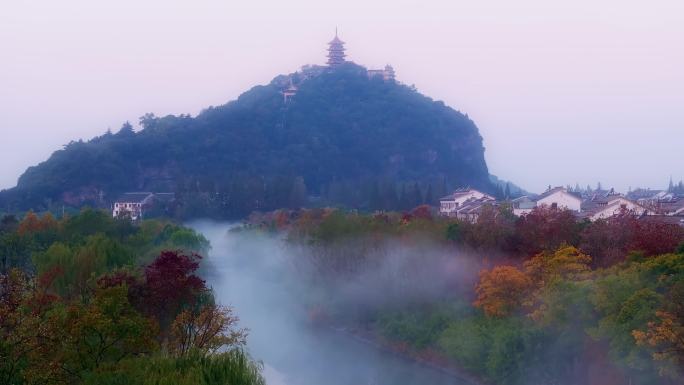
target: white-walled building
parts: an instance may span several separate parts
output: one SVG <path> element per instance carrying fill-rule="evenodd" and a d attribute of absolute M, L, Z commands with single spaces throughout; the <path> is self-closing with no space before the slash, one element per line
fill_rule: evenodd
<path fill-rule="evenodd" d="M 149 192 L 134 192 L 132 193 L 126 193 L 114 202 L 112 215 L 116 218 L 126 216 L 133 220 L 137 220 L 142 218 L 143 211 L 143 207 L 151 202 L 153 198 L 153 193 Z"/>
<path fill-rule="evenodd" d="M 152 209 L 154 205 L 165 205 L 166 207 L 175 200 L 175 193 L 169 193 L 135 192 L 125 193 L 113 203 L 112 212 L 113 217 L 117 218 L 122 217 L 127 217 L 135 221 L 142 219 L 145 215 L 145 211 Z"/>
<path fill-rule="evenodd" d="M 544 207 L 564 209 L 580 212 L 582 201 L 581 197 L 574 193 L 570 192 L 565 187 L 556 187 L 546 191 L 536 199 L 536 207 Z"/>
<path fill-rule="evenodd" d="M 650 212 L 643 206 L 622 196 L 617 196 L 608 200 L 608 202 L 604 205 L 597 206 L 588 216 L 589 220 L 594 221 L 601 219 L 605 219 L 619 215 L 622 215 L 627 213 L 638 217 L 650 214 Z"/>
<path fill-rule="evenodd" d="M 370 78 L 378 77 L 383 79 L 385 81 L 395 81 L 395 72 L 392 66 L 386 65 L 384 69 L 367 69 L 367 76 Z"/>
<path fill-rule="evenodd" d="M 536 206 L 536 202 L 527 196 L 521 196 L 521 197 L 511 200 L 511 203 L 513 214 L 517 216 L 522 216 L 527 214 L 531 212 Z"/>
<path fill-rule="evenodd" d="M 464 204 L 468 201 L 478 201 L 482 200 L 482 202 L 495 202 L 495 198 L 490 195 L 474 189 L 466 188 L 468 189 L 460 189 L 449 195 L 440 199 L 440 215 L 453 217 L 457 217 L 459 209 L 463 208 Z"/>

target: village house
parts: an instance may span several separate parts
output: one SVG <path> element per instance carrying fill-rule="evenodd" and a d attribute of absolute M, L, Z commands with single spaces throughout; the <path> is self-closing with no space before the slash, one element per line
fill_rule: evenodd
<path fill-rule="evenodd" d="M 114 202 L 112 215 L 116 218 L 123 217 L 128 217 L 133 220 L 142 219 L 143 207 L 151 202 L 153 194 L 149 192 L 134 192 L 124 194 Z"/>
<path fill-rule="evenodd" d="M 595 221 L 601 219 L 605 219 L 616 216 L 627 214 L 639 217 L 650 214 L 648 209 L 637 203 L 622 196 L 618 196 L 611 199 L 605 204 L 597 206 L 592 210 L 587 212 L 586 217 L 591 221 Z"/>
<path fill-rule="evenodd" d="M 536 201 L 535 201 L 527 196 L 524 196 L 511 200 L 511 203 L 513 214 L 517 216 L 522 216 L 527 214 L 531 212 L 536 206 Z"/>
<path fill-rule="evenodd" d="M 134 221 L 142 220 L 145 215 L 145 212 L 149 209 L 156 203 L 167 204 L 175 199 L 175 195 L 171 193 L 134 192 L 130 192 L 124 194 L 116 200 L 113 204 L 112 214 L 114 218 L 127 217 Z"/>
<path fill-rule="evenodd" d="M 487 208 L 492 208 L 498 205 L 496 201 L 490 197 L 485 197 L 477 199 L 472 198 L 465 201 L 461 206 L 456 209 L 455 216 L 458 220 L 467 221 L 472 223 L 476 223 L 480 217 L 483 211 Z"/>
<path fill-rule="evenodd" d="M 674 193 L 663 190 L 651 190 L 639 189 L 637 194 L 633 192 L 628 193 L 626 197 L 636 197 L 636 202 L 647 208 L 654 215 L 679 215 L 684 212 L 684 197 L 678 195 Z"/>
<path fill-rule="evenodd" d="M 496 203 L 496 199 L 492 196 L 477 190 L 469 188 L 455 190 L 453 193 L 440 199 L 440 208 L 439 213 L 443 216 L 454 217 L 460 219 L 472 221 L 476 221 L 484 205 L 491 205 Z"/>
<path fill-rule="evenodd" d="M 578 194 L 571 192 L 566 187 L 554 187 L 556 188 L 551 188 L 536 198 L 536 207 L 544 207 L 566 209 L 577 212 L 581 211 L 582 198 Z"/>

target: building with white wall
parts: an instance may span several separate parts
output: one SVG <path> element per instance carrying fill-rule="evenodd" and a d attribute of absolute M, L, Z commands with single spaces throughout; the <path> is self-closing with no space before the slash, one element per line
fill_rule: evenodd
<path fill-rule="evenodd" d="M 650 214 L 649 210 L 638 203 L 621 196 L 617 196 L 609 200 L 606 205 L 597 206 L 588 216 L 589 220 L 594 221 L 601 219 L 605 219 L 616 216 L 630 214 L 638 217 Z"/>
<path fill-rule="evenodd" d="M 143 210 L 144 206 L 150 204 L 153 198 L 153 194 L 150 192 L 133 192 L 124 194 L 114 202 L 112 214 L 114 218 L 124 217 L 128 217 L 133 220 L 137 220 L 142 218 Z"/>
<path fill-rule="evenodd" d="M 580 196 L 569 191 L 564 187 L 556 187 L 548 190 L 536 198 L 536 207 L 546 207 L 551 208 L 566 209 L 578 212 L 580 212 L 581 208 L 582 200 Z"/>
<path fill-rule="evenodd" d="M 469 201 L 496 202 L 495 197 L 474 189 L 467 188 L 465 189 L 460 189 L 455 191 L 451 194 L 440 199 L 440 207 L 439 211 L 441 216 L 457 217 L 459 209 L 463 208 L 464 204 Z"/>

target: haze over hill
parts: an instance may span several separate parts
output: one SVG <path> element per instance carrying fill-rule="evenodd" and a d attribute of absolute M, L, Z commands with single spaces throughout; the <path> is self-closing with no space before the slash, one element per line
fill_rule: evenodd
<path fill-rule="evenodd" d="M 20 178 L 17 187 L 0 194 L 4 206 L 41 209 L 56 205 L 105 205 L 124 191 L 173 191 L 182 196 L 195 215 L 206 213 L 226 217 L 244 216 L 250 211 L 307 205 L 307 196 L 313 196 L 325 203 L 364 208 L 401 208 L 435 200 L 451 188 L 467 185 L 493 191 L 484 157 L 484 147 L 477 127 L 467 116 L 390 79 L 368 76 L 365 68 L 348 62 L 334 68 L 312 67 L 305 72 L 276 77 L 270 84 L 254 87 L 226 105 L 208 108 L 194 118 L 187 115 L 159 117 L 148 114 L 140 120 L 144 129 L 136 133 L 128 123 L 115 133 L 106 133 L 87 142 L 77 141 L 54 153 L 48 160 L 28 169 Z M 281 92 L 296 84 L 299 90 L 290 101 L 285 101 Z"/>
<path fill-rule="evenodd" d="M 196 114 L 203 108 L 232 100 L 251 85 L 267 83 L 276 73 L 291 72 L 303 63 L 323 63 L 322 50 L 337 24 L 353 61 L 375 67 L 393 63 L 402 81 L 415 84 L 421 92 L 467 112 L 478 124 L 487 148 L 486 159 L 491 173 L 510 179 L 531 191 L 542 192 L 548 185 L 601 184 L 624 192 L 631 186 L 666 188 L 670 175 L 677 181 L 683 177 L 684 161 L 677 143 L 684 141 L 684 93 L 684 50 L 678 49 L 684 30 L 684 1 L 656 0 L 649 2 L 608 0 L 599 2 L 587 0 L 559 3 L 536 0 L 467 2 L 443 1 L 369 1 L 322 2 L 313 0 L 236 2 L 209 0 L 199 2 L 122 0 L 111 4 L 81 0 L 59 2 L 41 0 L 28 2 L 8 2 L 0 17 L 0 45 L 4 48 L 0 67 L 0 127 L 4 151 L 0 152 L 0 188 L 12 187 L 26 168 L 39 162 L 72 139 L 89 139 L 121 124 L 151 111 L 159 115 L 187 113 Z"/>

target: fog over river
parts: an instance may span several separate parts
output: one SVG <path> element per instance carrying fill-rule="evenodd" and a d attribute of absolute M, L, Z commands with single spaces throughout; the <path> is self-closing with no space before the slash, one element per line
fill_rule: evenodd
<path fill-rule="evenodd" d="M 233 306 L 236 313 L 240 318 L 240 325 L 249 329 L 248 348 L 251 355 L 264 364 L 264 374 L 269 385 L 465 385 L 469 382 L 384 351 L 340 331 L 313 327 L 307 322 L 305 309 L 295 300 L 303 287 L 299 285 L 289 264 L 289 258 L 280 242 L 267 237 L 239 232 L 228 232 L 235 225 L 212 222 L 196 222 L 189 225 L 200 232 L 211 242 L 212 248 L 204 264 L 202 275 L 214 290 L 217 299 L 221 304 Z"/>

